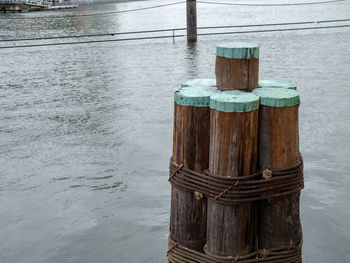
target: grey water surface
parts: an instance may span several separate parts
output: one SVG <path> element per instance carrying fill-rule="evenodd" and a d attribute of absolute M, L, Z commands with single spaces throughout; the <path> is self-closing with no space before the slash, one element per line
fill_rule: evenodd
<path fill-rule="evenodd" d="M 301 196 L 301 214 L 304 237 L 303 262 L 334 263 L 350 262 L 350 142 L 350 83 L 350 28 L 334 28 L 330 29 L 213 36 L 200 36 L 197 44 L 187 44 L 185 38 L 149 40 L 11 49 L 0 49 L 0 263 L 53 263 L 166 262 L 167 240 L 169 224 L 170 188 L 168 181 L 168 164 L 172 149 L 173 93 L 184 79 L 214 77 L 215 47 L 218 42 L 237 41 L 257 42 L 261 44 L 260 65 L 260 78 L 289 80 L 297 83 L 301 95 L 300 118 L 300 142 L 305 164 L 305 187 Z M 86 6 L 73 10 L 0 15 L 0 39 L 89 34 L 185 27 L 185 8 L 183 4 L 136 12 L 49 19 L 43 17 L 116 11 L 168 3 L 164 1 L 144 1 L 115 4 Z M 350 1 L 304 6 L 273 7 L 221 6 L 198 4 L 198 26 L 257 24 L 280 22 L 311 21 L 350 18 Z M 88 39 L 44 40 L 39 43 L 79 41 Z M 28 41 L 21 43 L 0 42 L 1 47 L 16 44 L 33 44 Z"/>

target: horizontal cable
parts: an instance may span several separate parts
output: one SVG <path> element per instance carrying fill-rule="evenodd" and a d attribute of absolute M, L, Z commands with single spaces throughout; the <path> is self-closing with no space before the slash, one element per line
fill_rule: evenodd
<path fill-rule="evenodd" d="M 152 6 L 140 8 L 133 9 L 129 9 L 117 11 L 105 12 L 86 14 L 67 15 L 63 16 L 47 16 L 37 17 L 39 16 L 33 17 L 14 17 L 16 18 L 8 17 L 4 17 L 0 18 L 0 20 L 17 20 L 36 19 L 62 19 L 76 17 L 98 16 L 102 15 L 106 15 L 122 13 L 134 12 L 139 11 L 152 9 L 170 6 L 181 4 L 185 3 L 187 1 L 178 1 L 180 2 L 175 2 L 167 4 Z"/>
<path fill-rule="evenodd" d="M 227 28 L 233 28 L 252 27 L 260 27 L 275 26 L 294 25 L 310 24 L 321 23 L 326 23 L 345 22 L 350 21 L 350 18 L 345 18 L 347 19 L 326 20 L 314 21 L 306 21 L 294 22 L 274 23 L 259 24 L 241 25 L 213 26 L 198 27 L 198 29 L 208 29 Z"/>
<path fill-rule="evenodd" d="M 56 43 L 38 44 L 19 45 L 9 46 L 0 46 L 0 49 L 22 48 L 32 47 L 36 47 L 55 46 L 66 45 L 85 44 L 98 43 L 113 42 L 124 41 L 141 40 L 154 39 L 182 37 L 186 35 L 167 35 L 165 36 L 156 36 L 148 37 L 128 38 L 118 39 L 98 40 L 85 41 L 69 42 Z"/>
<path fill-rule="evenodd" d="M 172 3 L 165 4 L 139 8 L 122 10 L 118 11 L 104 12 L 88 14 L 79 14 L 73 15 L 57 16 L 25 17 L 14 17 L 16 18 L 8 17 L 1 17 L 0 20 L 15 20 L 38 19 L 60 19 L 76 17 L 96 16 L 105 15 L 133 12 L 152 9 L 170 6 L 181 4 L 185 3 L 187 1 L 180 1 Z M 257 4 L 235 3 L 216 2 L 204 1 L 197 1 L 197 3 L 207 4 L 220 5 L 243 6 L 287 6 L 308 5 L 323 4 L 341 2 L 348 1 L 346 0 L 328 0 L 330 1 L 314 2 L 299 3 L 279 4 Z"/>
<path fill-rule="evenodd" d="M 151 33 L 164 32 L 177 31 L 186 30 L 186 28 L 176 28 L 172 29 L 168 29 L 150 30 L 140 31 L 118 32 L 107 33 L 93 34 L 79 35 L 57 36 L 48 37 L 32 38 L 25 38 L 1 39 L 0 42 L 4 42 L 27 41 L 50 40 L 57 39 L 80 38 L 94 37 L 111 36 L 134 34 L 138 34 Z M 261 24 L 239 25 L 215 26 L 210 26 L 200 27 L 196 28 L 199 30 L 208 29 L 234 28 L 255 27 L 279 26 L 296 25 L 322 23 L 326 23 L 345 22 L 350 21 L 350 17 L 346 19 L 327 20 L 313 21 L 287 22 L 281 23 L 271 23 Z"/>
<path fill-rule="evenodd" d="M 313 2 L 297 3 L 279 4 L 278 3 L 274 4 L 258 4 L 250 3 L 252 4 L 246 3 L 231 3 L 219 2 L 201 1 L 197 1 L 197 3 L 209 4 L 216 5 L 222 5 L 241 6 L 291 6 L 310 5 L 325 4 L 341 2 L 348 1 L 346 0 L 330 0 L 328 1 Z"/>
<path fill-rule="evenodd" d="M 104 12 L 88 14 L 67 15 L 63 16 L 53 16 L 31 17 L 14 17 L 16 18 L 8 17 L 1 17 L 0 20 L 14 20 L 37 19 L 59 19 L 77 17 L 95 16 L 115 14 L 120 13 L 124 13 L 133 12 L 158 8 L 176 5 L 185 3 L 187 1 L 181 1 L 167 4 L 146 7 L 140 8 L 130 9 L 118 11 Z M 328 0 L 330 1 L 314 2 L 299 3 L 281 4 L 256 4 L 234 3 L 217 2 L 203 1 L 197 1 L 197 3 L 207 4 L 220 5 L 243 6 L 287 6 L 308 5 L 323 4 L 341 2 L 348 1 L 346 0 Z"/>
<path fill-rule="evenodd" d="M 131 34 L 140 34 L 149 33 L 164 32 L 175 31 L 186 30 L 186 28 L 176 28 L 172 29 L 167 29 L 151 30 L 137 31 L 119 32 L 105 33 L 97 34 L 77 35 L 57 36 L 49 37 L 31 38 L 5 39 L 1 39 L 0 42 L 6 42 L 23 41 L 27 41 L 48 40 L 58 39 L 79 38 L 93 37 L 108 36 L 124 35 Z"/>
<path fill-rule="evenodd" d="M 0 46 L 0 49 L 25 48 L 30 47 L 34 47 L 57 46 L 64 45 L 87 44 L 95 43 L 114 42 L 122 41 L 143 40 L 151 39 L 174 38 L 183 37 L 186 35 L 182 34 L 178 35 L 154 36 L 147 37 L 129 38 L 118 39 L 98 40 L 85 41 L 69 42 L 56 43 L 38 44 L 18 45 L 8 46 Z M 275 29 L 259 30 L 240 31 L 228 32 L 223 32 L 201 33 L 197 34 L 200 36 L 218 35 L 231 34 L 240 34 L 253 33 L 276 32 L 288 31 L 307 30 L 325 29 L 338 28 L 343 28 L 350 27 L 350 25 L 337 25 L 335 26 L 312 27 L 296 28 Z"/>
<path fill-rule="evenodd" d="M 332 26 L 314 27 L 294 28 L 276 29 L 257 30 L 245 31 L 224 32 L 203 33 L 196 34 L 199 35 L 205 36 L 214 35 L 235 34 L 256 33 L 273 32 L 291 31 L 306 30 L 324 29 L 337 28 L 343 28 L 350 27 L 350 25 L 335 25 L 337 26 Z"/>

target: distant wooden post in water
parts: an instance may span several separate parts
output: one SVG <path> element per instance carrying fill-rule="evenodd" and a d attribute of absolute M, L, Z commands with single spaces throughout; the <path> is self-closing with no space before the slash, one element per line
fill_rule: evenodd
<path fill-rule="evenodd" d="M 210 87 L 210 80 L 196 80 L 191 83 L 185 82 L 181 86 L 192 85 L 200 82 L 201 86 L 183 87 L 174 94 L 174 119 L 173 142 L 173 149 L 172 162 L 178 165 L 192 170 L 201 173 L 208 169 L 209 149 L 209 139 L 210 121 L 209 100 L 210 94 L 216 91 L 216 87 Z M 202 251 L 206 241 L 207 202 L 203 195 L 196 193 L 179 189 L 173 186 L 171 193 L 170 237 L 174 241 L 184 246 L 198 251 Z"/>
<path fill-rule="evenodd" d="M 216 47 L 216 63 L 215 70 L 217 86 L 220 90 L 236 90 L 251 91 L 258 87 L 259 61 L 259 45 L 246 43 L 228 43 L 226 44 L 221 44 Z"/>
<path fill-rule="evenodd" d="M 259 130 L 259 154 L 258 163 L 261 170 L 270 169 L 268 170 L 280 169 L 293 166 L 299 161 L 299 149 L 298 110 L 300 102 L 299 93 L 295 90 L 291 89 L 259 88 L 253 92 L 260 97 Z M 302 240 L 302 233 L 299 212 L 299 203 L 300 193 L 298 192 L 282 197 L 277 197 L 265 199 L 258 202 L 258 220 L 259 224 L 258 229 L 258 239 L 259 247 L 267 249 L 284 246 L 290 246 L 294 249 L 300 245 Z"/>
<path fill-rule="evenodd" d="M 210 103 L 211 112 L 210 114 L 211 124 L 210 129 L 209 174 L 224 177 L 233 177 L 246 176 L 256 172 L 258 141 L 258 118 L 259 98 L 251 93 L 236 90 L 217 93 L 211 96 Z M 253 231 L 252 202 L 236 205 L 226 205 L 220 204 L 212 199 L 208 199 L 207 244 L 206 252 L 217 255 L 224 256 L 246 255 L 252 251 L 253 241 Z"/>
<path fill-rule="evenodd" d="M 188 0 L 186 1 L 187 19 L 187 41 L 190 42 L 196 42 L 197 40 L 197 17 L 196 4 L 196 0 Z"/>

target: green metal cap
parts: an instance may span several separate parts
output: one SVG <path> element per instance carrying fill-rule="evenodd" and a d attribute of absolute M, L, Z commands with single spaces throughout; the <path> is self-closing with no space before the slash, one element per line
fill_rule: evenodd
<path fill-rule="evenodd" d="M 228 91 L 219 91 L 210 96 L 210 108 L 218 111 L 227 112 L 249 112 L 255 110 L 259 108 L 259 97 L 254 94 L 249 92 L 245 92 L 237 90 L 232 90 Z"/>
<path fill-rule="evenodd" d="M 268 106 L 273 107 L 288 107 L 295 106 L 300 104 L 300 99 L 299 92 L 295 90 L 291 89 L 287 89 L 281 88 L 282 89 L 271 88 L 265 87 L 267 88 L 258 88 L 253 91 L 253 93 L 260 97 L 260 105 Z"/>
<path fill-rule="evenodd" d="M 174 93 L 174 101 L 178 104 L 184 106 L 206 107 L 210 106 L 209 105 L 211 93 L 212 94 L 218 91 L 216 87 L 200 86 L 191 86 L 189 87 L 183 87 Z"/>
<path fill-rule="evenodd" d="M 294 83 L 289 81 L 271 80 L 261 80 L 258 82 L 258 86 L 259 88 L 263 87 L 278 88 L 285 88 L 290 89 L 297 90 L 297 85 Z"/>
<path fill-rule="evenodd" d="M 216 87 L 216 79 L 192 79 L 184 81 L 181 83 L 181 87 L 197 86 L 210 87 Z"/>
<path fill-rule="evenodd" d="M 216 55 L 228 58 L 240 59 L 251 58 L 259 58 L 259 46 L 258 44 L 239 42 L 234 42 L 230 43 L 225 43 L 217 45 L 216 50 Z"/>

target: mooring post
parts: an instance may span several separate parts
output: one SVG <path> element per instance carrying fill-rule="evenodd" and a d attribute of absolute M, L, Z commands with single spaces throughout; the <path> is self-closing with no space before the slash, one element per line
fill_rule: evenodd
<path fill-rule="evenodd" d="M 253 94 L 246 92 L 258 87 L 259 45 L 244 43 L 229 43 L 216 46 L 216 65 L 215 70 L 217 87 L 223 92 L 212 95 L 210 100 L 211 118 L 209 173 L 217 176 L 230 177 L 246 176 L 256 171 L 258 143 L 258 118 L 259 98 Z M 253 218 L 255 208 L 252 202 L 236 205 L 222 205 L 208 198 L 207 241 L 206 249 L 208 253 L 224 256 L 244 255 L 250 253 L 253 248 L 254 223 Z"/>
<path fill-rule="evenodd" d="M 175 92 L 174 99 L 174 119 L 173 142 L 173 149 L 172 162 L 178 165 L 193 171 L 201 173 L 208 169 L 209 164 L 209 139 L 210 121 L 209 98 L 211 93 L 216 92 L 216 88 L 209 85 L 205 85 L 206 80 L 197 80 L 193 82 L 202 83 L 202 86 L 196 86 L 182 87 L 179 91 Z M 206 198 L 200 193 L 185 191 L 172 186 L 171 197 L 170 228 L 170 238 L 174 241 L 184 246 L 201 252 L 206 242 L 206 234 L 207 206 Z M 186 86 L 191 84 L 182 84 Z"/>
<path fill-rule="evenodd" d="M 299 160 L 299 145 L 298 110 L 300 101 L 298 91 L 291 89 L 259 88 L 252 92 L 260 97 L 259 128 L 259 152 L 258 163 L 261 170 L 269 169 L 270 170 L 286 168 L 295 165 Z M 276 197 L 263 200 L 258 202 L 258 220 L 259 224 L 258 229 L 258 241 L 260 249 L 267 249 L 285 246 L 289 246 L 294 249 L 301 245 L 302 239 L 302 233 L 299 212 L 299 205 L 300 193 L 298 192 L 282 197 Z M 299 260 L 294 262 L 301 262 L 301 257 Z"/>
<path fill-rule="evenodd" d="M 238 90 L 251 91 L 258 87 L 259 61 L 259 45 L 247 43 L 227 43 L 225 44 L 221 44 L 216 47 L 216 63 L 215 70 L 217 86 L 220 90 Z"/>
<path fill-rule="evenodd" d="M 196 4 L 196 0 L 188 0 L 186 1 L 187 17 L 187 41 L 190 42 L 196 42 L 197 40 L 197 17 Z"/>
<path fill-rule="evenodd" d="M 175 93 L 173 155 L 170 168 L 170 179 L 172 190 L 169 249 L 167 254 L 170 262 L 238 262 L 242 261 L 257 262 L 286 262 L 301 263 L 302 233 L 299 212 L 300 190 L 304 187 L 301 157 L 299 151 L 298 111 L 300 100 L 296 84 L 288 81 L 266 80 L 258 81 L 259 58 L 259 46 L 254 44 L 233 43 L 216 46 L 216 79 L 197 79 L 183 82 L 180 90 Z"/>
<path fill-rule="evenodd" d="M 259 97 L 253 94 L 241 91 L 235 90 L 216 93 L 210 97 L 210 122 L 209 175 L 218 176 L 225 178 L 246 176 L 256 172 L 258 141 L 258 119 Z M 207 239 L 206 252 L 212 254 L 223 256 L 227 256 L 246 255 L 252 251 L 253 244 L 253 220 L 252 216 L 253 210 L 252 202 L 236 205 L 223 205 L 209 198 L 208 203 L 207 230 Z"/>

